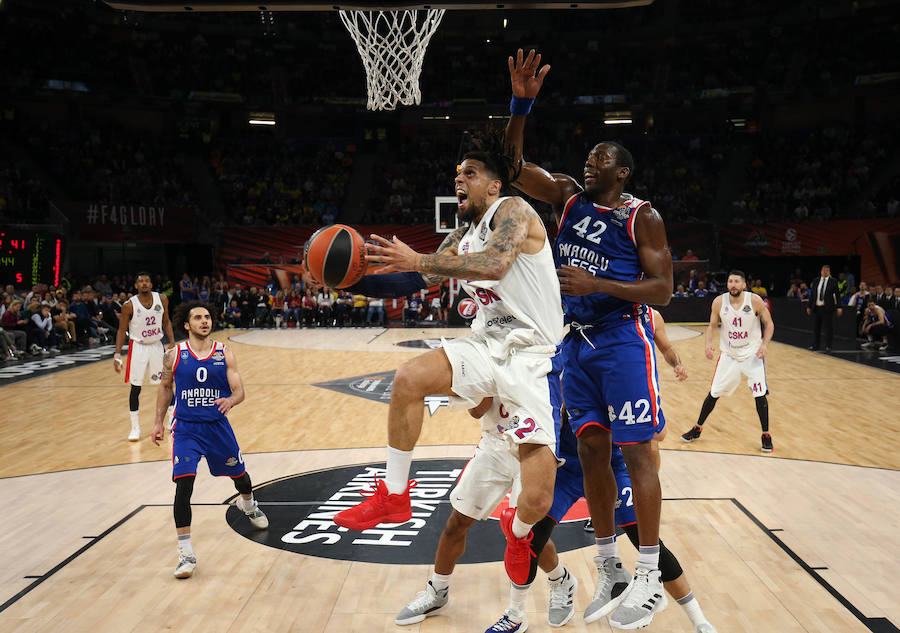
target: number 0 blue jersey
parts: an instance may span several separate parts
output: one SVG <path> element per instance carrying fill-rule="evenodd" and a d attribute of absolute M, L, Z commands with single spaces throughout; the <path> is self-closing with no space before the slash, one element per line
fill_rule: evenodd
<path fill-rule="evenodd" d="M 227 376 L 227 370 L 223 343 L 215 341 L 209 354 L 203 358 L 198 357 L 186 341 L 177 345 L 173 371 L 175 402 L 174 419 L 195 422 L 208 422 L 228 419 L 219 410 L 214 400 L 232 395 Z"/>
<path fill-rule="evenodd" d="M 636 213 L 640 207 L 649 203 L 624 193 L 626 201 L 614 209 L 595 204 L 580 193 L 571 197 L 565 205 L 554 247 L 554 257 L 557 268 L 567 265 L 583 268 L 597 277 L 625 281 L 636 281 L 642 278 L 643 272 L 638 256 L 634 232 Z M 601 293 L 582 296 L 562 295 L 566 321 L 594 325 L 613 325 L 632 322 L 635 317 L 648 311 L 646 306 Z"/>

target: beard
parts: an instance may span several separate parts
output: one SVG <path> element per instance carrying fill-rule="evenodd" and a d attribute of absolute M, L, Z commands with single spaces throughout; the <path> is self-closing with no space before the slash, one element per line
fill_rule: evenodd
<path fill-rule="evenodd" d="M 742 289 L 729 289 L 729 292 L 731 296 L 735 297 L 740 295 L 743 291 Z"/>
<path fill-rule="evenodd" d="M 483 205 L 480 205 L 469 199 L 469 204 L 467 210 L 457 209 L 457 218 L 462 222 L 472 222 L 480 216 L 483 211 Z"/>

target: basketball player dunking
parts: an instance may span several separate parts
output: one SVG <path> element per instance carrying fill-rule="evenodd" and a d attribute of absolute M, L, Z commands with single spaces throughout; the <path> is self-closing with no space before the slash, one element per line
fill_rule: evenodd
<path fill-rule="evenodd" d="M 209 339 L 214 322 L 209 305 L 198 300 L 179 304 L 173 319 L 187 331 L 188 339 L 165 353 L 161 383 L 157 397 L 155 422 L 150 438 L 157 446 L 163 438 L 163 419 L 169 403 L 174 395 L 176 403 L 173 423 L 172 478 L 175 483 L 174 515 L 178 544 L 178 563 L 174 572 L 175 578 L 184 579 L 192 576 L 197 560 L 191 542 L 191 512 L 190 501 L 200 459 L 205 456 L 210 473 L 215 476 L 229 476 L 240 495 L 236 504 L 255 528 L 267 529 L 268 520 L 253 497 L 251 479 L 246 471 L 243 457 L 227 417 L 228 411 L 245 400 L 244 388 L 233 351 L 223 343 Z"/>
<path fill-rule="evenodd" d="M 598 554 L 598 584 L 586 620 L 595 621 L 609 613 L 612 627 L 633 629 L 648 625 L 665 605 L 658 564 L 661 492 L 651 441 L 665 425 L 660 405 L 649 303 L 667 305 L 672 294 L 672 260 L 661 215 L 648 203 L 624 192 L 624 186 L 635 168 L 630 152 L 617 143 L 601 142 L 590 151 L 584 165 L 584 188 L 571 176 L 550 173 L 522 158 L 526 117 L 549 69 L 532 50 L 524 60 L 522 50 L 508 60 L 513 92 L 506 142 L 522 171 L 512 183 L 526 194 L 551 204 L 559 224 L 554 253 L 558 266 L 565 313 L 571 328 L 562 345 L 563 363 L 562 390 L 582 461 L 586 497 L 595 529 Z M 614 511 L 617 489 L 611 462 L 612 443 L 620 446 L 633 484 L 640 539 L 640 556 L 631 582 L 621 591 L 615 535 Z"/>
<path fill-rule="evenodd" d="M 359 505 L 335 515 L 335 524 L 362 531 L 383 523 L 402 523 L 411 517 L 409 472 L 414 448 L 423 422 L 423 398 L 432 393 L 458 396 L 473 408 L 486 397 L 498 396 L 509 409 L 500 434 L 517 446 L 523 486 L 517 510 L 505 513 L 500 523 L 508 541 L 503 561 L 512 582 L 526 585 L 536 572 L 540 544 L 532 541 L 531 526 L 542 518 L 550 507 L 556 466 L 554 412 L 558 410 L 558 380 L 553 380 L 552 361 L 564 330 L 558 293 L 559 285 L 546 232 L 538 214 L 521 198 L 500 196 L 508 186 L 511 161 L 500 153 L 499 138 L 496 145 L 466 154 L 455 179 L 459 219 L 470 224 L 451 233 L 434 254 L 418 254 L 401 241 L 372 236 L 376 244 L 369 246 L 369 260 L 386 265 L 400 279 L 405 271 L 412 271 L 419 284 L 436 285 L 445 277 L 456 277 L 479 305 L 470 336 L 443 342 L 443 348 L 421 355 L 399 367 L 393 383 L 388 423 L 387 467 L 385 481 L 378 481 L 373 495 Z M 404 288 L 394 287 L 395 296 L 409 293 Z M 371 275 L 376 283 L 389 275 Z"/>
<path fill-rule="evenodd" d="M 737 386 L 742 375 L 747 377 L 747 384 L 754 396 L 762 431 L 761 451 L 772 453 L 773 443 L 769 432 L 768 393 L 764 360 L 767 354 L 767 347 L 774 333 L 774 323 L 764 302 L 758 295 L 746 291 L 746 279 L 741 271 L 734 270 L 729 273 L 727 284 L 728 292 L 719 296 L 713 301 L 710 320 L 706 335 L 706 357 L 711 360 L 714 355 L 714 339 L 716 330 L 721 323 L 719 339 L 720 352 L 710 390 L 702 406 L 697 424 L 681 436 L 684 441 L 689 442 L 699 439 L 705 422 L 721 395 L 730 395 Z"/>
<path fill-rule="evenodd" d="M 145 374 L 149 367 L 151 384 L 158 385 L 161 377 L 164 350 L 161 341 L 164 332 L 169 341 L 168 350 L 174 346 L 174 336 L 168 313 L 168 298 L 152 290 L 152 281 L 148 272 L 139 272 L 136 277 L 134 286 L 137 291 L 122 307 L 119 326 L 116 337 L 114 360 L 115 372 L 120 373 L 123 367 L 121 352 L 127 330 L 129 337 L 129 344 L 127 361 L 124 365 L 125 371 L 124 381 L 131 384 L 129 403 L 131 430 L 127 440 L 140 441 L 139 399 Z"/>

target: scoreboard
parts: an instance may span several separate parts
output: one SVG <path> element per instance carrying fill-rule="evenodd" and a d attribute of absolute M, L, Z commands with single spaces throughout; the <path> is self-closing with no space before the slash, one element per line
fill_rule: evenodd
<path fill-rule="evenodd" d="M 62 236 L 46 232 L 26 231 L 0 227 L 0 285 L 12 284 L 17 287 L 30 287 L 38 283 L 57 285 L 59 281 L 62 246 Z"/>

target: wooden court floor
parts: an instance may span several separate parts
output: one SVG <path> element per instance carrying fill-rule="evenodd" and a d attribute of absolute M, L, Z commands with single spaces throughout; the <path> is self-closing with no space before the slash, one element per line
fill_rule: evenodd
<path fill-rule="evenodd" d="M 127 387 L 113 371 L 110 360 L 0 387 L 0 502 L 6 510 L 6 529 L 0 535 L 0 631 L 412 631 L 430 632 L 484 631 L 506 607 L 507 585 L 501 562 L 460 565 L 454 575 L 451 604 L 441 615 L 409 627 L 395 627 L 392 617 L 425 585 L 429 565 L 377 564 L 306 556 L 261 545 L 239 535 L 226 524 L 224 503 L 235 492 L 229 481 L 211 478 L 201 466 L 194 495 L 194 544 L 200 564 L 189 582 L 172 579 L 175 556 L 169 446 L 128 442 Z M 774 343 L 767 361 L 774 456 L 759 454 L 759 427 L 751 396 L 746 388 L 720 400 L 699 442 L 685 444 L 677 437 L 694 423 L 715 366 L 704 358 L 700 328 L 671 327 L 670 333 L 690 372 L 689 381 L 677 383 L 660 357 L 662 398 L 670 433 L 663 443 L 663 538 L 677 555 L 708 617 L 720 632 L 895 630 L 900 618 L 893 568 L 900 557 L 895 531 L 900 522 L 900 423 L 895 394 L 900 393 L 899 375 Z M 351 377 L 384 374 L 424 350 L 396 345 L 401 342 L 464 335 L 462 330 L 362 329 L 346 330 L 220 332 L 236 352 L 248 397 L 230 416 L 253 480 L 259 484 L 290 475 L 384 460 L 387 405 L 314 385 Z M 479 435 L 478 425 L 464 414 L 439 408 L 426 419 L 416 458 L 469 458 Z M 562 553 L 562 559 L 580 580 L 575 617 L 564 630 L 611 630 L 605 621 L 585 626 L 580 617 L 593 592 L 591 547 Z M 547 587 L 540 574 L 527 604 L 530 631 L 546 631 Z M 648 631 L 692 631 L 688 619 L 673 601 L 656 619 Z M 140 399 L 145 439 L 151 427 L 155 388 L 146 386 Z M 628 567 L 636 556 L 626 542 L 619 546 Z"/>

